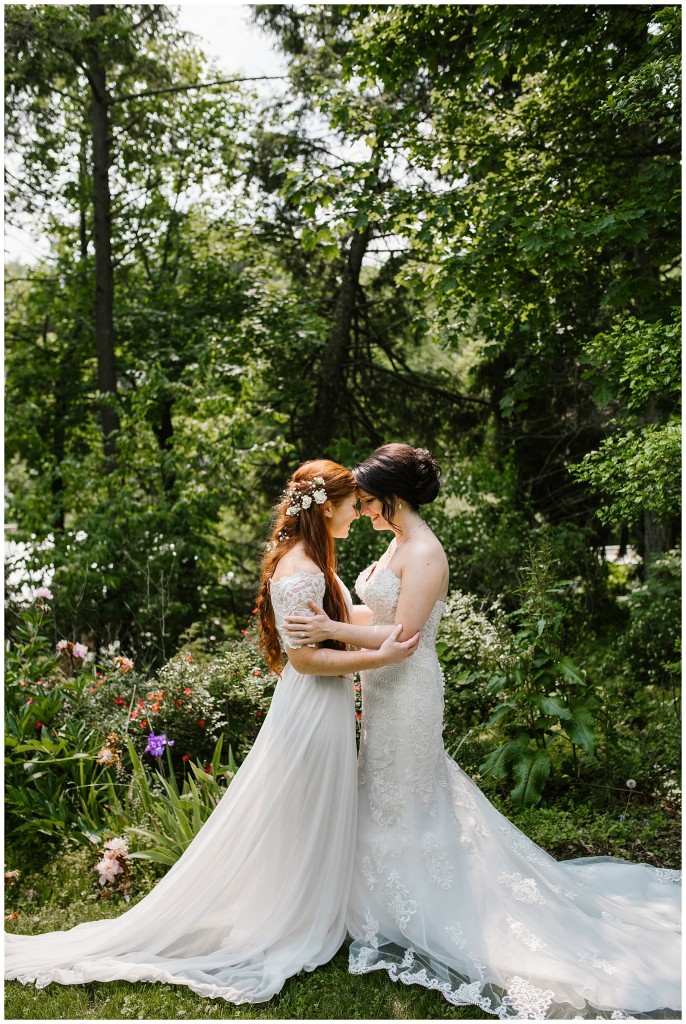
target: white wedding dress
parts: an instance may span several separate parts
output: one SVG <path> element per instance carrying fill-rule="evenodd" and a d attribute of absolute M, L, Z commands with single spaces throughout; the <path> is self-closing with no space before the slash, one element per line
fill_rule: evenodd
<path fill-rule="evenodd" d="M 350 887 L 355 838 L 357 791 L 353 679 L 301 675 L 288 663 L 278 684 L 269 711 L 255 743 L 218 806 L 177 863 L 142 901 L 116 919 L 85 923 L 67 931 L 34 936 L 6 935 L 5 977 L 42 987 L 50 983 L 77 984 L 94 981 L 157 981 L 184 985 L 203 996 L 220 997 L 235 1003 L 263 1003 L 281 989 L 287 977 L 330 961 L 346 938 L 345 911 Z M 272 600 L 278 626 L 287 614 L 310 614 L 307 598 L 321 605 L 325 587 L 323 574 L 298 573 L 272 584 Z"/>
<path fill-rule="evenodd" d="M 363 673 L 357 848 L 347 921 L 351 935 L 350 970 L 356 975 L 384 968 L 392 979 L 435 989 L 454 1005 L 475 1005 L 502 1019 L 680 1017 L 680 872 L 606 858 L 586 858 L 557 863 L 497 811 L 479 789 L 445 753 L 442 741 L 443 681 L 435 650 L 435 638 L 444 605 L 438 600 L 424 626 L 417 652 L 403 663 Z M 374 612 L 374 623 L 394 623 L 401 582 L 391 570 L 380 566 L 363 571 L 356 584 L 359 597 Z"/>

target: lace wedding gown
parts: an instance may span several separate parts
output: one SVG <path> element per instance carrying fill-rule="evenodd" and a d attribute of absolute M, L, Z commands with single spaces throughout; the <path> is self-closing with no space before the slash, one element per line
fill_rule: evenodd
<path fill-rule="evenodd" d="M 360 974 L 384 968 L 392 979 L 436 989 L 454 1005 L 475 1005 L 501 1019 L 680 1017 L 680 872 L 606 858 L 585 858 L 558 863 L 502 816 L 442 748 L 443 681 L 435 650 L 435 636 L 443 610 L 440 600 L 431 612 L 415 654 L 403 663 L 364 673 L 362 685 L 363 712 L 359 764 L 358 836 L 348 917 L 351 973 Z M 388 567 L 362 572 L 355 586 L 361 599 L 373 611 L 375 623 L 394 623 L 401 581 Z"/>
<path fill-rule="evenodd" d="M 94 981 L 157 981 L 185 985 L 202 996 L 221 997 L 235 1003 L 266 1001 L 283 987 L 285 979 L 303 969 L 311 970 L 331 959 L 346 939 L 345 912 L 351 879 L 355 837 L 357 799 L 354 694 L 352 679 L 301 675 L 288 662 L 257 739 L 218 806 L 177 863 L 145 898 L 117 919 L 85 923 L 70 930 L 34 936 L 6 935 L 5 977 L 43 987 L 51 982 L 77 984 Z M 278 625 L 289 614 L 310 614 L 307 598 L 321 605 L 325 589 L 323 574 L 299 573 L 272 583 L 272 600 Z"/>

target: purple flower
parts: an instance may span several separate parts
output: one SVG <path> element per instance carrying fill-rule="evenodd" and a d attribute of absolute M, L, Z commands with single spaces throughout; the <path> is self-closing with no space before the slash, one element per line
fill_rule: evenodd
<path fill-rule="evenodd" d="M 170 746 L 174 746 L 174 741 L 167 741 L 166 734 L 162 733 L 156 736 L 153 732 L 150 732 L 147 746 L 146 747 L 144 753 L 149 753 L 155 757 L 161 757 L 164 751 L 165 745 Z"/>

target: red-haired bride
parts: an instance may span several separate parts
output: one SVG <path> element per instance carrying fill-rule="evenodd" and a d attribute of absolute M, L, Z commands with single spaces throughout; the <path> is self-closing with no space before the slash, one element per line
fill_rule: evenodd
<path fill-rule="evenodd" d="M 327 459 L 303 464 L 294 473 L 276 510 L 271 540 L 263 559 L 258 604 L 261 643 L 269 666 L 280 675 L 271 707 L 256 741 L 219 805 L 180 859 L 145 898 L 117 919 L 85 923 L 71 930 L 34 936 L 12 935 L 6 938 L 5 977 L 24 982 L 74 984 L 109 980 L 158 981 L 185 985 L 199 994 L 236 1002 L 263 1003 L 280 990 L 288 976 L 326 963 L 338 950 L 346 935 L 345 919 L 355 848 L 357 797 L 354 695 L 351 672 L 401 662 L 415 650 L 418 636 L 399 644 L 397 628 L 379 650 L 353 651 L 333 640 L 314 649 L 286 639 L 281 629 L 286 614 L 307 615 L 309 598 L 336 620 L 351 621 L 351 597 L 335 573 L 334 538 L 345 538 L 357 514 L 355 481 L 350 471 Z"/>

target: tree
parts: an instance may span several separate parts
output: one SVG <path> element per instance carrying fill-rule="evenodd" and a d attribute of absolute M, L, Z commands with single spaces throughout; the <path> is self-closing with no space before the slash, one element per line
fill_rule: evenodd
<path fill-rule="evenodd" d="M 599 443 L 603 419 L 580 372 L 581 347 L 615 319 L 634 314 L 648 321 L 665 316 L 677 297 L 679 245 L 679 9 L 652 7 L 395 5 L 374 9 L 342 8 L 351 25 L 342 76 L 356 85 L 356 101 L 331 105 L 332 120 L 352 143 L 374 132 L 379 148 L 403 155 L 428 181 L 420 197 L 407 191 L 395 211 L 396 230 L 408 238 L 412 253 L 408 266 L 437 303 L 444 340 L 457 348 L 471 338 L 480 348 L 472 388 L 491 397 L 501 452 L 514 450 L 522 493 L 547 519 L 590 518 L 589 495 L 571 481 L 566 467 Z"/>
<path fill-rule="evenodd" d="M 598 335 L 586 348 L 586 355 L 593 368 L 589 374 L 600 380 L 597 393 L 598 401 L 608 412 L 608 435 L 597 450 L 587 454 L 578 466 L 570 467 L 571 472 L 604 498 L 597 512 L 601 521 L 641 527 L 644 557 L 647 565 L 653 556 L 674 546 L 681 507 L 681 423 L 679 414 L 681 333 L 681 310 L 675 309 L 673 323 L 647 323 L 632 316 L 606 334 Z"/>

